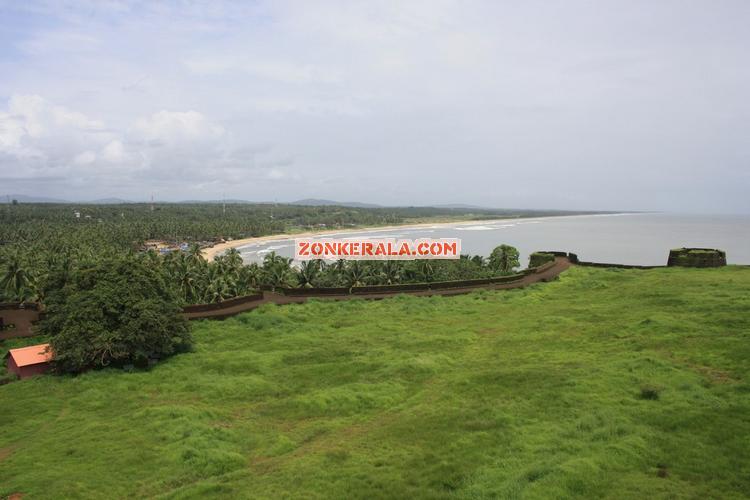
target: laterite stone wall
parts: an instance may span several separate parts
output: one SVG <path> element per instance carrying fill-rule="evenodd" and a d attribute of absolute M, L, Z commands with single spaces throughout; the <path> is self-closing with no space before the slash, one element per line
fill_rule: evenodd
<path fill-rule="evenodd" d="M 694 267 L 701 268 L 726 266 L 726 255 L 724 251 L 716 249 L 690 248 L 679 248 L 670 250 L 667 266 Z"/>

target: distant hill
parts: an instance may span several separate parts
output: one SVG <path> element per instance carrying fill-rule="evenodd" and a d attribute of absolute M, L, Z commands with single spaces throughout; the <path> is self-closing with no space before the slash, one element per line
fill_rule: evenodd
<path fill-rule="evenodd" d="M 8 195 L 4 195 L 0 201 L 1 203 L 6 203 L 8 199 L 12 200 L 16 200 L 20 203 L 69 203 L 64 200 L 59 199 L 36 196 L 32 196 L 17 194 L 10 194 Z"/>
<path fill-rule="evenodd" d="M 358 202 L 341 202 L 323 199 L 303 199 L 288 203 L 289 205 L 312 206 L 340 206 L 358 208 L 382 208 L 382 205 Z"/>
<path fill-rule="evenodd" d="M 474 205 L 468 204 L 440 204 L 438 205 L 430 205 L 434 208 L 460 209 L 473 210 L 494 210 L 491 208 Z"/>
<path fill-rule="evenodd" d="M 321 199 L 306 199 L 290 202 L 254 201 L 238 199 L 215 199 L 213 200 L 183 200 L 175 202 L 167 202 L 160 200 L 153 200 L 157 203 L 198 204 L 270 204 L 291 205 L 314 206 L 340 206 L 360 208 L 379 208 L 383 205 L 354 202 L 339 202 L 331 200 Z M 115 197 L 103 198 L 92 200 L 68 200 L 56 198 L 15 194 L 3 196 L 0 203 L 15 199 L 20 203 L 38 203 L 83 204 L 115 204 L 148 203 L 148 201 L 143 201 L 139 202 Z"/>
<path fill-rule="evenodd" d="M 81 204 L 98 204 L 102 205 L 109 204 L 123 204 L 136 203 L 132 201 L 119 198 L 106 198 L 84 201 L 73 201 L 55 198 L 14 194 L 1 196 L 0 202 L 7 202 L 8 199 L 12 200 L 16 200 L 20 203 L 45 203 L 68 204 L 80 203 Z"/>
<path fill-rule="evenodd" d="M 87 201 L 85 201 L 79 203 L 94 204 L 130 204 L 136 202 L 119 198 L 104 198 L 100 199 Z"/>
<path fill-rule="evenodd" d="M 412 206 L 384 205 L 352 201 L 342 202 L 326 199 L 308 198 L 289 202 L 265 201 L 254 201 L 239 199 L 188 200 L 172 201 L 154 200 L 154 203 L 169 204 L 195 204 L 199 205 L 218 204 L 283 205 L 316 206 L 335 206 L 357 208 L 406 208 L 442 211 L 449 215 L 462 214 L 478 214 L 512 216 L 541 216 L 614 213 L 621 213 L 617 211 L 590 211 L 546 209 L 522 209 L 492 208 L 469 204 L 456 203 Z M 0 197 L 0 204 L 7 203 L 8 199 L 14 199 L 21 203 L 44 203 L 105 205 L 132 204 L 137 203 L 146 204 L 150 201 L 136 201 L 113 197 L 90 200 L 67 200 L 56 198 L 28 195 L 13 194 Z"/>
<path fill-rule="evenodd" d="M 224 203 L 229 204 L 251 204 L 255 205 L 262 204 L 274 204 L 274 202 L 266 201 L 254 201 L 238 199 L 226 199 L 222 200 L 220 199 L 218 200 L 183 200 L 176 202 L 166 202 L 166 203 L 189 204 L 220 204 Z M 157 200 L 156 199 L 155 203 L 164 203 Z"/>

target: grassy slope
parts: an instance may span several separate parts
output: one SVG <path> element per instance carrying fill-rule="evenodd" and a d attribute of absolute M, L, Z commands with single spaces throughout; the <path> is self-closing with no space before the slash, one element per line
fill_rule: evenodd
<path fill-rule="evenodd" d="M 510 292 L 482 292 L 454 298 L 398 298 L 377 302 L 318 303 L 262 309 L 227 321 L 196 323 L 196 352 L 178 356 L 145 373 L 97 372 L 75 378 L 46 376 L 0 387 L 3 420 L 0 437 L 0 496 L 19 491 L 34 497 L 168 496 L 178 498 L 216 496 L 374 497 L 541 498 L 580 496 L 620 498 L 739 497 L 750 491 L 750 269 L 731 267 L 718 270 L 678 270 L 632 271 L 573 268 L 555 282 Z M 658 401 L 639 398 L 644 385 L 660 389 Z"/>

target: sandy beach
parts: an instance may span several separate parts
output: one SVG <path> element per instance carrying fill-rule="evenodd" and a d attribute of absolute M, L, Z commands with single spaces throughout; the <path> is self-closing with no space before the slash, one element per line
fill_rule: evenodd
<path fill-rule="evenodd" d="M 337 229 L 330 229 L 318 231 L 310 231 L 295 233 L 287 233 L 241 239 L 229 241 L 215 245 L 212 247 L 202 250 L 202 256 L 208 261 L 230 249 L 252 244 L 286 240 L 296 238 L 300 238 L 318 236 L 324 236 L 345 233 L 355 233 L 376 230 L 382 230 L 386 231 L 396 229 L 405 229 L 429 227 L 444 226 L 456 226 L 471 225 L 503 221 L 525 219 L 530 220 L 539 218 L 538 216 L 533 218 L 509 218 L 486 220 L 456 221 L 452 222 L 430 222 L 384 226 L 377 226 Z"/>

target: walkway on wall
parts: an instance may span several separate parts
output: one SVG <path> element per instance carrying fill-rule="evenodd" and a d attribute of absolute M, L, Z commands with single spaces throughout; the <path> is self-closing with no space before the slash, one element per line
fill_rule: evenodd
<path fill-rule="evenodd" d="M 401 294 L 420 296 L 442 295 L 446 296 L 464 294 L 481 289 L 496 290 L 522 288 L 534 283 L 548 281 L 556 277 L 570 266 L 571 262 L 568 257 L 557 256 L 554 262 L 540 267 L 535 271 L 525 275 L 516 280 L 503 283 L 466 286 L 462 287 L 421 290 L 400 290 L 374 293 L 332 294 L 328 293 L 320 295 L 312 294 L 300 296 L 287 295 L 266 291 L 253 296 L 234 298 L 223 303 L 188 306 L 183 314 L 188 320 L 201 319 L 221 319 L 252 310 L 266 304 L 275 304 L 279 305 L 305 302 L 311 298 L 323 300 L 349 300 L 359 298 L 371 300 L 383 299 Z M 14 324 L 16 329 L 0 332 L 0 340 L 10 338 L 34 336 L 32 325 L 38 321 L 40 313 L 35 304 L 28 304 L 22 307 L 18 304 L 0 304 L 2 314 L 5 324 Z"/>
<path fill-rule="evenodd" d="M 571 263 L 568 257 L 557 256 L 552 266 L 545 266 L 535 273 L 529 274 L 512 282 L 497 284 L 435 290 L 409 291 L 400 291 L 380 293 L 310 296 L 288 296 L 272 292 L 263 292 L 262 298 L 249 302 L 229 305 L 228 307 L 205 311 L 187 312 L 183 315 L 188 319 L 219 319 L 229 317 L 241 313 L 253 310 L 265 304 L 275 304 L 279 305 L 305 302 L 310 298 L 322 300 L 348 300 L 360 298 L 371 300 L 377 300 L 395 296 L 404 293 L 416 296 L 429 296 L 438 295 L 449 296 L 469 293 L 481 289 L 498 290 L 522 288 L 535 283 L 549 281 L 555 278 L 570 267 Z"/>

